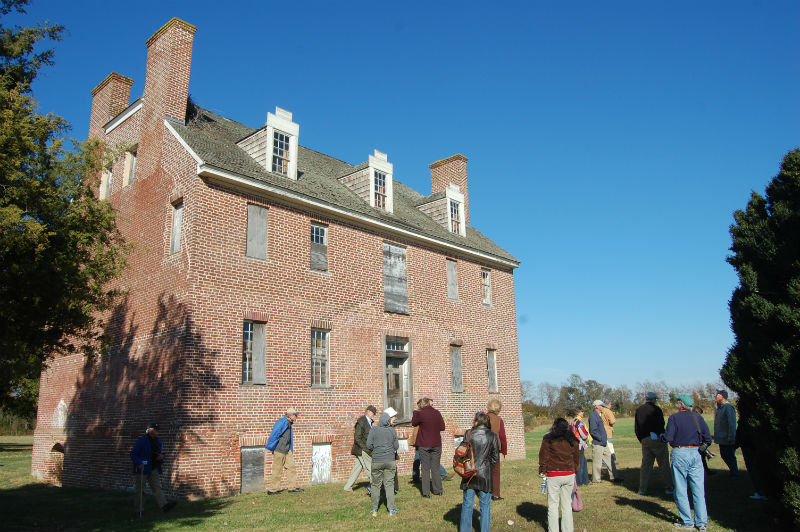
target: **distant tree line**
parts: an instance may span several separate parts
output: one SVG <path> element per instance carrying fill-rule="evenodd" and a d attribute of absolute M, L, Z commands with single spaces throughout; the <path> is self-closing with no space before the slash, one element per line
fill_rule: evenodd
<path fill-rule="evenodd" d="M 651 391 L 658 394 L 665 412 L 670 411 L 670 400 L 676 393 L 689 393 L 693 395 L 697 404 L 706 411 L 711 412 L 713 408 L 715 391 L 723 386 L 720 382 L 706 383 L 697 383 L 689 385 L 670 385 L 662 381 L 655 382 L 645 381 L 637 383 L 633 390 L 625 385 L 615 387 L 601 383 L 593 379 L 585 380 L 578 374 L 571 374 L 565 383 L 557 384 L 546 382 L 535 384 L 530 381 L 522 381 L 522 408 L 526 427 L 531 427 L 550 421 L 557 416 L 565 416 L 568 409 L 576 406 L 583 408 L 588 416 L 592 408 L 592 402 L 598 398 L 612 404 L 612 409 L 617 416 L 631 416 L 639 405 L 643 404 L 646 393 Z"/>

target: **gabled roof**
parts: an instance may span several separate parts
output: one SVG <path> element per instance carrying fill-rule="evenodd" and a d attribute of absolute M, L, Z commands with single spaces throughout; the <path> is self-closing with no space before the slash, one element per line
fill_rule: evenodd
<path fill-rule="evenodd" d="M 302 146 L 298 146 L 298 177 L 296 181 L 266 170 L 236 143 L 254 133 L 254 129 L 201 108 L 195 107 L 193 117 L 185 124 L 168 118 L 169 124 L 182 140 L 204 164 L 251 180 L 255 183 L 263 183 L 364 216 L 431 238 L 475 250 L 495 257 L 516 267 L 520 261 L 471 226 L 466 227 L 466 238 L 454 234 L 415 207 L 424 199 L 422 195 L 394 179 L 393 213 L 372 207 L 339 181 L 338 178 L 353 173 L 366 165 L 353 165 Z"/>

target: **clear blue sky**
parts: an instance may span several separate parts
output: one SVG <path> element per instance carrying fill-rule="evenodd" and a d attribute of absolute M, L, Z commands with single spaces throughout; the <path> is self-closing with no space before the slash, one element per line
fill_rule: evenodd
<path fill-rule="evenodd" d="M 56 66 L 47 70 L 34 87 L 42 112 L 55 112 L 70 121 L 74 138 L 86 139 L 92 88 L 113 70 L 133 78 L 132 98 L 142 93 L 146 53 L 145 40 L 174 15 L 196 25 L 190 94 L 201 106 L 253 127 L 260 127 L 276 105 L 291 110 L 300 126 L 300 143 L 352 163 L 363 162 L 375 147 L 388 153 L 397 179 L 423 193 L 430 192 L 429 163 L 459 152 L 468 156 L 471 223 L 523 262 L 515 273 L 521 378 L 560 384 L 573 372 L 613 386 L 662 379 L 671 384 L 715 381 L 732 339 L 727 302 L 738 280 L 726 261 L 733 210 L 745 207 L 751 190 L 762 192 L 787 151 L 800 145 L 800 1 L 502 2 L 227 2 L 171 1 L 130 3 L 39 0 L 29 7 L 27 17 L 8 17 L 2 24 L 47 19 L 67 26 L 64 42 L 56 44 Z"/>

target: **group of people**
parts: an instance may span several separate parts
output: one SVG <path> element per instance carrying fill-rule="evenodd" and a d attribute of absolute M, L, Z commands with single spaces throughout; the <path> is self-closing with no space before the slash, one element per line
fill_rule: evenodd
<path fill-rule="evenodd" d="M 666 495 L 674 495 L 680 519 L 674 528 L 706 530 L 708 522 L 704 488 L 705 474 L 713 474 L 704 463 L 713 437 L 691 395 L 679 394 L 674 397 L 675 412 L 665 421 L 657 393 L 647 392 L 644 403 L 635 411 L 634 428 L 642 453 L 638 494 L 646 495 L 654 463 L 658 463 Z M 573 532 L 572 502 L 577 486 L 601 482 L 602 467 L 606 466 L 611 482 L 620 482 L 613 443 L 613 431 L 616 420 L 609 403 L 598 399 L 593 402 L 587 428 L 582 407 L 575 407 L 568 412 L 569 419 L 558 417 L 542 440 L 539 456 L 539 471 L 548 500 L 548 531 L 554 532 L 562 531 Z M 362 470 L 370 481 L 367 491 L 371 501 L 371 516 L 377 516 L 383 490 L 390 517 L 396 514 L 395 495 L 398 489 L 396 464 L 399 441 L 395 427 L 397 413 L 391 406 L 380 413 L 370 404 L 355 423 L 351 453 L 355 458 L 351 474 L 343 489 L 350 493 Z M 489 531 L 492 501 L 500 500 L 500 455 L 508 454 L 504 423 L 499 414 L 503 404 L 494 398 L 487 405 L 487 412 L 478 412 L 463 437 L 471 443 L 477 474 L 470 479 L 462 479 L 463 501 L 459 528 L 461 532 L 471 531 L 475 496 L 479 499 L 481 532 Z M 443 417 L 427 396 L 417 402 L 411 421 L 413 432 L 407 443 L 415 447 L 414 480 L 419 480 L 422 497 L 442 496 L 442 481 L 452 478 L 441 465 L 442 443 L 441 432 L 446 429 Z M 755 492 L 750 498 L 763 501 L 755 468 L 751 462 L 753 452 L 747 432 L 736 425 L 736 412 L 725 390 L 717 390 L 713 441 L 719 445 L 719 453 L 734 478 L 739 476 L 735 448 L 741 448 Z M 159 437 L 159 426 L 154 422 L 136 442 L 130 454 L 135 475 L 136 505 L 141 514 L 143 484 L 147 481 L 158 504 L 165 511 L 171 510 L 176 503 L 167 501 L 160 489 L 161 464 L 164 458 Z M 274 425 L 265 446 L 273 455 L 267 495 L 279 493 L 284 470 L 287 474 L 288 493 L 299 493 L 293 455 L 294 437 L 293 426 L 300 413 L 290 407 Z M 585 452 L 592 445 L 592 478 L 590 482 Z"/>
<path fill-rule="evenodd" d="M 692 395 L 679 394 L 674 397 L 676 411 L 665 421 L 663 412 L 657 403 L 659 398 L 655 392 L 647 392 L 644 403 L 635 412 L 634 429 L 642 451 L 638 495 L 646 495 L 654 461 L 658 462 L 666 494 L 674 497 L 680 519 L 674 526 L 679 530 L 706 530 L 708 525 L 704 486 L 704 473 L 713 474 L 705 463 L 712 437 L 708 426 L 695 405 Z M 560 529 L 564 532 L 573 532 L 572 508 L 571 503 L 578 485 L 590 484 L 585 453 L 590 441 L 592 446 L 593 482 L 601 482 L 601 467 L 606 464 L 611 482 L 622 482 L 616 471 L 612 437 L 615 418 L 607 401 L 595 400 L 587 429 L 582 408 L 574 408 L 567 413 L 571 419 L 557 418 L 541 444 L 539 460 L 539 473 L 545 479 L 548 498 L 548 531 L 559 532 L 559 510 L 561 514 Z M 729 403 L 727 390 L 717 390 L 715 396 L 716 404 L 713 441 L 719 445 L 720 455 L 728 467 L 732 477 L 739 477 L 735 448 L 740 446 L 756 493 L 749 498 L 757 500 L 766 499 L 759 492 L 756 470 L 749 461 L 752 453 L 746 431 L 737 430 L 735 408 Z M 669 446 L 672 450 L 670 458 L 668 450 Z"/>

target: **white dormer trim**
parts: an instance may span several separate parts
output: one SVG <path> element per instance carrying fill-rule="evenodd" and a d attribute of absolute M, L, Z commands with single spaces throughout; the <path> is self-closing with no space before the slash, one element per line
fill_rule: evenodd
<path fill-rule="evenodd" d="M 370 205 L 376 208 L 380 208 L 390 213 L 393 213 L 393 164 L 389 162 L 387 154 L 376 149 L 373 155 L 369 155 L 368 161 L 369 169 L 369 184 L 370 188 L 369 197 Z M 382 173 L 386 176 L 385 192 L 386 196 L 386 203 L 384 208 L 376 204 L 376 199 L 375 176 L 376 171 Z"/>
<path fill-rule="evenodd" d="M 268 112 L 266 128 L 267 143 L 266 144 L 266 156 L 267 170 L 272 172 L 273 158 L 274 134 L 277 131 L 289 136 L 289 156 L 288 167 L 286 177 L 297 181 L 297 168 L 299 125 L 292 120 L 292 113 L 277 106 L 274 114 Z"/>
<path fill-rule="evenodd" d="M 447 219 L 447 227 L 452 233 L 452 219 L 450 205 L 451 200 L 458 202 L 459 206 L 459 210 L 458 214 L 459 218 L 459 229 L 458 234 L 461 236 L 466 236 L 466 227 L 464 207 L 464 202 L 465 198 L 463 193 L 461 193 L 459 186 L 452 183 L 450 183 L 445 190 Z"/>

